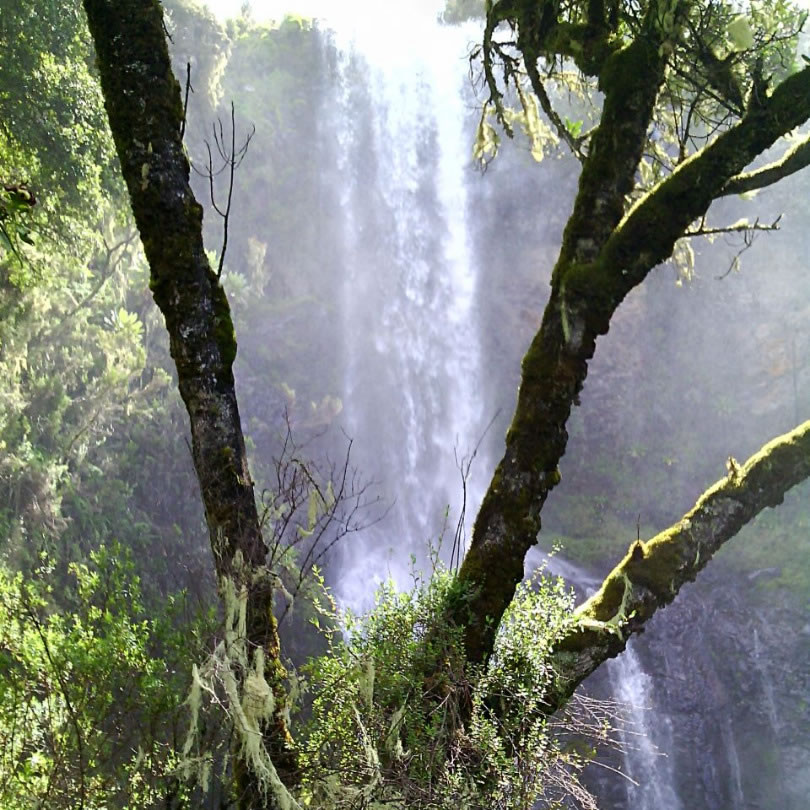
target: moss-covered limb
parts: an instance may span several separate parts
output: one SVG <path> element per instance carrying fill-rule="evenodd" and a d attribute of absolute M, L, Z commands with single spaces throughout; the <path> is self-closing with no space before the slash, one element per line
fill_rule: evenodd
<path fill-rule="evenodd" d="M 180 136 L 183 112 L 179 86 L 172 73 L 164 30 L 162 6 L 158 0 L 83 0 L 95 48 L 106 109 L 135 218 L 149 264 L 153 295 L 165 318 L 180 389 L 190 417 L 194 462 L 200 484 L 219 581 L 238 578 L 249 588 L 247 630 L 248 642 L 265 648 L 266 658 L 277 674 L 277 719 L 267 731 L 267 743 L 283 759 L 278 770 L 295 771 L 290 742 L 284 721 L 278 637 L 272 611 L 273 593 L 267 579 L 253 575 L 265 562 L 266 549 L 261 534 L 239 416 L 232 371 L 237 346 L 226 296 L 206 257 L 202 237 L 202 210 L 189 187 L 189 168 Z"/>
<path fill-rule="evenodd" d="M 559 0 L 502 0 L 487 4 L 487 28 L 492 32 L 502 22 L 507 22 L 518 31 L 518 46 L 525 58 L 529 52 L 539 55 L 553 55 L 573 60 L 584 74 L 597 77 L 605 61 L 617 47 L 610 39 L 617 27 L 618 19 L 614 10 L 607 9 L 603 0 L 589 0 L 585 8 L 572 10 L 572 19 L 561 19 L 566 13 L 561 11 Z"/>
<path fill-rule="evenodd" d="M 475 521 L 471 545 L 458 576 L 471 595 L 464 607 L 468 614 L 458 619 L 465 624 L 466 655 L 473 663 L 485 660 L 491 651 L 498 623 L 523 576 L 523 563 L 526 552 L 536 541 L 540 526 L 540 514 L 548 493 L 560 480 L 558 463 L 565 450 L 568 436 L 565 427 L 572 405 L 576 400 L 587 372 L 587 363 L 595 349 L 595 338 L 583 332 L 581 316 L 567 307 L 558 290 L 553 290 L 540 327 L 523 361 L 522 378 L 516 411 L 507 435 L 505 454 L 496 471 Z"/>
<path fill-rule="evenodd" d="M 599 70 L 599 86 L 605 96 L 599 124 L 590 139 L 588 156 L 583 166 L 573 211 L 566 227 L 560 257 L 554 272 L 554 283 L 562 284 L 562 277 L 570 264 L 593 261 L 624 215 L 626 197 L 633 187 L 635 176 L 647 138 L 658 93 L 663 82 L 671 41 L 676 32 L 676 23 L 682 3 L 659 0 L 649 4 L 639 33 L 632 41 L 605 59 Z M 673 5 L 673 13 L 663 13 L 662 8 Z"/>
<path fill-rule="evenodd" d="M 740 121 L 683 163 L 666 179 L 637 202 L 611 235 L 596 261 L 572 266 L 566 274 L 566 289 L 571 300 L 581 297 L 589 301 L 589 327 L 598 333 L 606 332 L 614 311 L 626 294 L 644 279 L 650 270 L 671 255 L 674 245 L 692 222 L 705 214 L 713 200 L 722 194 L 728 183 L 758 156 L 789 132 L 810 118 L 810 66 L 782 82 L 762 104 L 749 110 Z"/>
<path fill-rule="evenodd" d="M 740 174 L 730 179 L 722 189 L 718 196 L 727 196 L 755 191 L 773 184 L 793 174 L 810 165 L 810 136 L 797 143 L 791 148 L 778 160 L 751 172 Z"/>
<path fill-rule="evenodd" d="M 564 703 L 580 682 L 605 660 L 620 653 L 632 633 L 640 632 L 655 611 L 671 602 L 685 583 L 692 581 L 722 545 L 736 535 L 742 527 L 763 510 L 781 503 L 787 491 L 810 476 L 810 425 L 810 420 L 765 445 L 742 466 L 729 459 L 728 475 L 705 492 L 690 511 L 676 524 L 647 541 L 633 543 L 625 556 L 604 581 L 600 590 L 576 610 L 574 623 L 555 649 L 553 663 L 558 675 L 555 694 L 551 698 L 552 711 Z"/>

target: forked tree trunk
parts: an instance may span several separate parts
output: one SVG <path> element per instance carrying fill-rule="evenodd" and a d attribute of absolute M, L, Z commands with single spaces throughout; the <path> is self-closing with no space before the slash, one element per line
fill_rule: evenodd
<path fill-rule="evenodd" d="M 604 97 L 602 114 L 583 165 L 573 212 L 566 227 L 560 255 L 552 276 L 550 297 L 540 328 L 524 358 L 517 407 L 506 437 L 506 448 L 476 518 L 470 548 L 459 572 L 470 598 L 452 609 L 455 622 L 464 627 L 467 659 L 483 663 L 490 656 L 499 623 L 524 575 L 524 558 L 540 532 L 540 514 L 549 492 L 560 480 L 558 465 L 567 445 L 566 423 L 582 388 L 598 336 L 607 332 L 612 316 L 627 294 L 645 279 L 650 270 L 670 256 L 677 241 L 756 157 L 810 117 L 810 66 L 782 81 L 769 96 L 763 89 L 753 94 L 746 112 L 738 122 L 682 164 L 626 213 L 626 196 L 635 183 L 635 173 L 652 124 L 654 105 L 664 75 L 672 30 L 664 30 L 659 6 L 670 0 L 650 0 L 643 30 L 633 42 L 605 57 L 597 74 Z M 530 24 L 542 4 L 517 5 L 522 10 L 505 12 L 499 4 L 490 13 L 512 14 L 519 31 Z M 533 53 L 524 51 L 524 59 L 537 59 Z"/>

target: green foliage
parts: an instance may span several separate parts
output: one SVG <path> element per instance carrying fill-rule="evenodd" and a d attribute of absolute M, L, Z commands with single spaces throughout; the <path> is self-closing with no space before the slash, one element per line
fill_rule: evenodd
<path fill-rule="evenodd" d="M 98 85 L 91 76 L 92 61 L 88 35 L 80 0 L 60 0 L 36 5 L 3 0 L 0 4 L 0 39 L 6 52 L 14 55 L 6 62 L 0 82 L 0 179 L 7 183 L 27 182 L 37 192 L 42 218 L 48 222 L 48 230 L 77 247 L 83 236 L 70 215 L 78 211 L 99 210 L 103 205 L 103 194 L 111 192 L 120 194 L 122 186 L 114 170 L 114 154 Z"/>
<path fill-rule="evenodd" d="M 0 79 L 0 183 L 0 373 L 4 379 L 0 406 L 0 534 L 4 561 L 29 571 L 43 547 L 55 552 L 60 566 L 85 559 L 89 550 L 114 536 L 135 550 L 155 545 L 159 551 L 136 556 L 158 594 L 177 588 L 177 567 L 167 588 L 166 569 L 180 559 L 192 582 L 202 582 L 198 557 L 188 547 L 199 538 L 202 519 L 200 504 L 184 496 L 194 479 L 180 429 L 179 396 L 172 389 L 166 331 L 148 295 L 145 259 L 125 207 L 121 184 L 113 170 L 113 149 L 96 80 L 91 76 L 92 55 L 80 2 L 60 0 L 35 10 L 16 3 L 0 3 L 0 32 L 16 56 Z M 24 196 L 34 192 L 35 206 Z"/>
<path fill-rule="evenodd" d="M 0 408 L 0 525 L 5 561 L 28 570 L 36 564 L 38 548 L 59 548 L 59 564 L 85 559 L 88 548 L 117 535 L 121 540 L 142 537 L 143 513 L 133 497 L 141 476 L 130 474 L 152 455 L 147 451 L 123 474 L 133 455 L 112 450 L 127 446 L 127 433 L 167 417 L 169 376 L 160 370 L 169 358 L 146 290 L 143 257 L 133 228 L 128 224 L 99 87 L 91 74 L 93 58 L 79 0 L 58 0 L 36 8 L 15 2 L 0 2 L 0 33 L 5 47 L 15 55 L 0 79 L 0 311 L 0 373 L 4 379 Z"/>
<path fill-rule="evenodd" d="M 145 414 L 146 407 L 166 385 L 168 376 L 157 374 L 147 381 L 143 377 L 146 360 L 144 325 L 141 315 L 127 306 L 126 288 L 117 290 L 112 281 L 140 260 L 136 247 L 124 247 L 86 258 L 89 264 L 82 268 L 77 258 L 54 249 L 49 260 L 52 269 L 62 263 L 64 274 L 50 273 L 24 285 L 9 274 L 4 317 L 0 325 L 0 371 L 4 378 L 3 396 L 0 400 L 0 446 L 3 450 L 0 478 L 7 494 L 0 504 L 0 512 L 9 527 L 11 543 L 4 548 L 7 559 L 31 547 L 22 540 L 51 541 L 69 525 L 61 501 L 66 489 L 81 492 L 83 480 L 100 461 L 97 450 L 120 427 Z"/>
<path fill-rule="evenodd" d="M 574 603 L 561 581 L 538 576 L 521 585 L 501 627 L 494 655 L 485 671 L 473 671 L 463 660 L 461 631 L 445 622 L 448 603 L 466 598 L 453 574 L 439 568 L 428 582 L 416 578 L 410 592 L 400 593 L 388 582 L 377 590 L 374 607 L 362 617 L 339 611 L 327 596 L 320 610 L 327 621 L 328 652 L 306 666 L 307 687 L 314 695 L 303 751 L 304 780 L 302 802 L 317 808 L 375 807 L 380 806 L 434 808 L 531 808 L 540 796 L 554 802 L 560 793 L 580 791 L 573 772 L 582 762 L 569 752 L 563 754 L 543 710 L 543 697 L 554 676 L 547 663 L 551 645 L 568 623 Z"/>
<path fill-rule="evenodd" d="M 130 559 L 119 546 L 94 551 L 88 563 L 71 565 L 67 584 L 70 609 L 56 610 L 55 599 L 66 600 L 53 565 L 45 556 L 31 578 L 0 568 L 0 804 L 9 810 L 82 806 L 88 810 L 128 806 L 149 807 L 180 788 L 173 775 L 174 757 L 171 745 L 180 717 L 176 670 L 186 671 L 185 658 L 189 638 L 171 630 L 173 608 L 161 619 L 147 613 L 141 598 L 139 582 Z"/>
<path fill-rule="evenodd" d="M 23 259 L 20 255 L 20 244 L 34 245 L 31 229 L 27 221 L 32 208 L 35 204 L 35 197 L 25 185 L 7 185 L 0 188 L 0 260 L 6 253 L 12 253 L 19 261 L 22 266 Z"/>
<path fill-rule="evenodd" d="M 653 22 L 666 35 L 659 54 L 669 60 L 664 84 L 659 93 L 646 152 L 646 173 L 634 189 L 633 198 L 645 192 L 704 143 L 708 133 L 718 133 L 771 93 L 772 88 L 797 69 L 797 44 L 808 15 L 801 5 L 789 0 L 774 2 L 751 0 L 743 4 L 723 0 L 677 4 L 664 4 Z M 597 92 L 616 86 L 613 66 L 626 45 L 647 35 L 645 28 L 652 2 L 626 2 L 596 5 L 578 0 L 557 3 L 555 15 L 546 13 L 551 5 L 540 3 L 488 3 L 487 8 L 494 35 L 483 67 L 490 95 L 483 106 L 493 108 L 497 119 L 511 138 L 514 120 L 533 115 L 522 97 L 525 78 L 520 63 L 524 57 L 537 63 L 538 85 L 531 89 L 546 97 L 555 114 L 549 119 L 558 135 L 566 129 L 578 147 L 586 147 L 598 121 L 598 106 L 591 103 Z M 583 136 L 581 123 L 574 131 L 566 115 L 572 104 L 588 119 Z M 523 124 L 534 153 L 539 156 L 537 128 Z M 619 79 L 631 76 L 633 71 L 618 70 Z M 493 156 L 498 144 L 488 138 Z M 458 5 L 450 2 L 448 12 Z"/>

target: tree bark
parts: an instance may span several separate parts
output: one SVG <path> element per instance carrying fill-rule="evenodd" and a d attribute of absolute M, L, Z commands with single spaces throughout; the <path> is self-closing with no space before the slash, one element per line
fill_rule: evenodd
<path fill-rule="evenodd" d="M 550 661 L 556 673 L 554 689 L 548 696 L 549 714 L 561 707 L 573 693 L 578 684 L 606 660 L 623 651 L 630 636 L 642 630 L 655 611 L 671 602 L 685 583 L 693 581 L 721 546 L 737 534 L 741 528 L 764 509 L 781 503 L 787 490 L 810 477 L 810 420 L 792 431 L 771 441 L 742 466 L 729 458 L 727 475 L 704 493 L 693 508 L 679 522 L 647 541 L 633 543 L 625 556 L 604 581 L 599 591 L 576 610 L 571 626 L 555 647 Z"/>
<path fill-rule="evenodd" d="M 110 125 L 150 270 L 153 296 L 166 321 L 180 392 L 189 414 L 194 465 L 199 480 L 218 579 L 235 579 L 237 588 L 247 587 L 247 642 L 251 649 L 264 648 L 269 680 L 277 696 L 274 720 L 264 729 L 266 743 L 281 778 L 288 783 L 295 779 L 295 756 L 284 718 L 283 670 L 273 609 L 273 589 L 264 567 L 267 549 L 262 538 L 237 404 L 232 366 L 236 353 L 236 342 L 227 297 L 203 250 L 202 209 L 189 186 L 189 165 L 182 142 L 183 107 L 178 83 L 171 70 L 161 4 L 156 0 L 84 0 Z M 240 808 L 272 806 L 257 789 L 248 768 L 236 766 Z"/>
<path fill-rule="evenodd" d="M 464 627 L 466 653 L 471 663 L 485 662 L 491 653 L 498 625 L 524 574 L 524 558 L 541 528 L 540 514 L 549 492 L 560 480 L 558 465 L 567 445 L 566 423 L 584 383 L 598 336 L 607 332 L 611 318 L 626 295 L 645 279 L 650 270 L 670 256 L 676 242 L 757 156 L 810 117 L 810 67 L 784 80 L 771 94 L 750 107 L 739 121 L 686 161 L 626 213 L 624 208 L 653 119 L 654 104 L 665 73 L 669 39 L 674 29 L 663 30 L 658 3 L 652 1 L 640 36 L 604 61 L 598 79 L 605 95 L 601 119 L 582 169 L 577 196 L 552 276 L 550 297 L 539 330 L 523 360 L 517 407 L 506 437 L 506 447 L 475 522 L 471 545 L 459 574 L 470 596 L 466 602 L 451 609 L 453 620 Z M 535 52 L 524 53 L 525 59 L 536 59 Z"/>

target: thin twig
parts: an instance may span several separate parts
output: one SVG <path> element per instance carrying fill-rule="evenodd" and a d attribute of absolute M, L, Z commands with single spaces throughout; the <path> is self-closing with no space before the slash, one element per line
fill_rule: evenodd
<path fill-rule="evenodd" d="M 214 159 L 210 141 L 205 142 L 207 158 L 205 170 L 200 170 L 192 163 L 192 170 L 208 180 L 210 201 L 213 209 L 223 221 L 223 237 L 216 275 L 219 280 L 222 274 L 228 242 L 229 220 L 232 206 L 235 176 L 235 172 L 241 165 L 247 154 L 251 140 L 255 134 L 255 126 L 251 125 L 251 129 L 241 146 L 237 149 L 236 142 L 235 107 L 231 101 L 231 121 L 230 144 L 226 146 L 226 137 L 222 120 L 218 119 L 212 126 L 214 145 L 222 163 L 218 169 L 214 169 Z M 228 169 L 228 187 L 226 204 L 223 210 L 216 201 L 215 178 Z"/>
<path fill-rule="evenodd" d="M 180 139 L 183 140 L 186 127 L 189 98 L 190 92 L 194 92 L 191 82 L 191 62 L 189 61 L 186 66 L 187 70 L 183 109 L 183 114 L 180 131 Z"/>
<path fill-rule="evenodd" d="M 710 236 L 728 233 L 751 233 L 755 231 L 776 231 L 780 230 L 779 225 L 782 217 L 781 213 L 771 224 L 761 224 L 758 218 L 752 223 L 746 221 L 732 224 L 727 226 L 713 227 L 706 227 L 700 226 L 699 228 L 685 232 L 683 237 Z"/>

